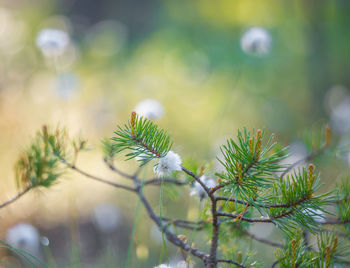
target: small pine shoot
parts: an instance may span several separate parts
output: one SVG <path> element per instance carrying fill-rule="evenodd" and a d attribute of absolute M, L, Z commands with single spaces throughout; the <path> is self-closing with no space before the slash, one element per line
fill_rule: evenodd
<path fill-rule="evenodd" d="M 159 128 L 158 126 L 148 119 L 138 115 L 133 111 L 130 121 L 122 127 L 118 126 L 118 129 L 114 132 L 116 136 L 112 138 L 113 144 L 113 154 L 118 153 L 128 150 L 130 151 L 126 154 L 127 160 L 135 158 L 139 161 L 141 166 L 145 165 L 153 159 L 165 157 L 170 150 L 171 150 L 172 144 L 169 136 L 165 130 Z"/>
<path fill-rule="evenodd" d="M 43 126 L 42 131 L 37 133 L 32 143 L 27 150 L 25 150 L 16 162 L 15 166 L 17 185 L 20 187 L 31 188 L 40 186 L 45 187 L 49 187 L 57 181 L 64 171 L 61 165 L 60 158 L 65 156 L 67 140 L 67 135 L 65 131 L 58 128 L 53 132 L 51 133 L 46 126 Z"/>

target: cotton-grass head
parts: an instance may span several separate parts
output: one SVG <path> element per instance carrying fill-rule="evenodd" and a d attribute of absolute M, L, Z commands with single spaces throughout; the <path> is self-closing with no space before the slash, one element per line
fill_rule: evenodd
<path fill-rule="evenodd" d="M 199 197 L 201 200 L 206 197 L 207 194 L 201 185 L 201 184 L 196 181 L 195 181 L 192 186 L 190 193 L 191 196 L 199 196 Z M 210 189 L 216 185 L 216 183 L 210 176 L 206 175 L 202 175 L 199 179 L 203 182 L 206 187 Z"/>
<path fill-rule="evenodd" d="M 162 177 L 166 175 L 168 175 L 174 171 L 179 171 L 182 169 L 181 165 L 182 161 L 180 156 L 172 151 L 169 151 L 166 156 L 160 158 L 158 164 L 154 167 L 154 171 L 158 177 Z"/>
<path fill-rule="evenodd" d="M 154 266 L 154 268 L 173 268 L 169 265 L 165 264 L 161 264 L 157 266 Z"/>
<path fill-rule="evenodd" d="M 69 35 L 64 31 L 57 29 L 48 28 L 41 30 L 38 34 L 36 40 L 36 44 L 37 46 L 41 51 L 45 57 L 53 57 L 61 55 L 64 53 L 68 46 L 70 41 Z"/>
<path fill-rule="evenodd" d="M 11 247 L 25 251 L 37 257 L 40 255 L 40 235 L 37 229 L 33 226 L 27 223 L 20 223 L 16 225 L 7 230 L 6 240 L 7 242 Z"/>
<path fill-rule="evenodd" d="M 242 49 L 245 53 L 250 55 L 261 56 L 265 55 L 269 53 L 271 48 L 271 36 L 267 30 L 261 27 L 254 27 L 250 28 L 242 35 L 240 43 Z"/>
<path fill-rule="evenodd" d="M 151 120 L 159 119 L 163 117 L 164 115 L 164 109 L 161 103 L 153 99 L 145 99 L 137 104 L 134 109 L 135 112 L 139 115 L 147 118 Z"/>

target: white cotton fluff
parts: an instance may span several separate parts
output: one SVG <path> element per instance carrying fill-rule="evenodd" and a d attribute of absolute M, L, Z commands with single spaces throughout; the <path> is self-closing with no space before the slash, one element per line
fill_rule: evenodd
<path fill-rule="evenodd" d="M 173 268 L 171 266 L 164 264 L 160 264 L 160 265 L 153 267 L 156 268 Z"/>
<path fill-rule="evenodd" d="M 325 217 L 324 212 L 318 209 L 314 209 L 310 208 L 311 209 L 304 209 L 303 212 L 308 215 L 312 217 L 313 218 L 315 222 L 320 223 L 326 222 L 325 221 Z"/>
<path fill-rule="evenodd" d="M 158 177 L 161 177 L 169 174 L 174 171 L 179 171 L 182 169 L 181 166 L 182 161 L 180 156 L 172 151 L 169 151 L 165 157 L 160 158 L 158 164 L 154 167 L 154 171 Z"/>
<path fill-rule="evenodd" d="M 17 249 L 23 250 L 33 255 L 34 256 L 39 257 L 40 255 L 40 236 L 38 230 L 33 226 L 27 223 L 21 223 L 12 227 L 7 231 L 6 240 L 9 245 Z"/>
<path fill-rule="evenodd" d="M 67 33 L 61 30 L 48 28 L 40 31 L 37 36 L 36 40 L 36 44 L 45 56 L 49 57 L 61 55 L 65 51 L 69 44 L 70 39 Z"/>
<path fill-rule="evenodd" d="M 206 197 L 206 193 L 202 186 L 196 181 L 195 181 L 190 192 L 190 194 L 191 196 L 196 195 L 200 197 L 200 199 L 204 199 L 202 198 Z M 214 180 L 209 177 L 205 175 L 203 175 L 199 178 L 204 184 L 204 185 L 210 189 L 210 188 L 215 187 L 216 184 Z"/>
<path fill-rule="evenodd" d="M 138 115 L 145 117 L 151 120 L 158 119 L 164 116 L 164 109 L 162 105 L 157 101 L 153 99 L 145 99 L 137 104 L 134 110 Z"/>
<path fill-rule="evenodd" d="M 261 27 L 253 27 L 249 29 L 243 34 L 243 35 L 240 42 L 242 50 L 246 53 L 251 55 L 255 55 L 259 56 L 268 54 L 271 48 L 271 37 L 268 31 Z"/>
<path fill-rule="evenodd" d="M 194 266 L 193 262 L 187 263 L 189 262 L 184 261 L 180 261 L 180 263 L 179 261 L 175 267 L 178 268 L 193 268 Z"/>

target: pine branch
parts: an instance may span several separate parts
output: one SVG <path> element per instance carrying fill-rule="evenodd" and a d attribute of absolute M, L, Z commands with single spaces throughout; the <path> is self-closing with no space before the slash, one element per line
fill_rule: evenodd
<path fill-rule="evenodd" d="M 165 157 L 172 147 L 169 136 L 165 130 L 161 129 L 151 121 L 146 118 L 141 117 L 133 112 L 130 121 L 122 127 L 118 126 L 118 129 L 114 132 L 116 136 L 112 138 L 113 144 L 112 146 L 113 150 L 113 154 L 122 152 L 128 149 L 130 152 L 126 154 L 127 160 L 135 158 L 140 162 L 142 166 L 146 164 L 153 159 L 158 158 Z"/>
<path fill-rule="evenodd" d="M 145 185 L 161 185 L 162 182 L 167 183 L 169 183 L 177 185 L 186 185 L 189 183 L 186 181 L 184 181 L 172 178 L 153 178 L 155 179 L 151 179 L 144 182 Z"/>
<path fill-rule="evenodd" d="M 113 182 L 90 174 L 80 169 L 73 165 L 68 163 L 64 158 L 61 158 L 62 163 L 63 163 L 69 168 L 86 177 L 99 182 L 110 185 L 116 188 L 119 188 L 134 192 L 136 191 L 136 189 L 132 187 L 116 183 Z"/>
<path fill-rule="evenodd" d="M 263 208 L 287 208 L 294 207 L 299 205 L 308 199 L 309 199 L 308 195 L 296 201 L 291 203 L 279 204 L 256 204 L 252 205 L 245 201 L 227 197 L 223 196 L 215 196 L 216 200 L 221 201 L 225 201 L 237 203 L 250 206 L 257 206 Z"/>
<path fill-rule="evenodd" d="M 218 258 L 217 263 L 228 263 L 233 264 L 239 267 L 245 268 L 245 266 L 239 263 L 229 259 L 219 259 Z"/>
<path fill-rule="evenodd" d="M 163 226 L 160 219 L 155 214 L 153 210 L 144 195 L 142 191 L 142 187 L 140 187 L 138 191 L 138 194 L 141 201 L 146 209 L 147 212 L 149 217 L 153 220 L 161 231 L 165 233 L 168 240 L 175 245 L 181 248 L 185 251 L 190 253 L 195 256 L 201 259 L 206 263 L 208 262 L 209 255 L 199 250 L 192 247 L 178 238 L 176 235 L 170 232 L 165 228 Z"/>
<path fill-rule="evenodd" d="M 0 209 L 5 207 L 11 204 L 16 201 L 30 190 L 33 188 L 30 186 L 26 188 L 20 192 L 15 196 L 1 204 L 0 205 Z"/>
<path fill-rule="evenodd" d="M 275 220 L 280 219 L 284 217 L 291 216 L 289 215 L 293 214 L 294 210 L 292 209 L 281 214 L 270 218 L 254 218 L 240 217 L 241 219 L 241 220 L 249 222 L 258 222 L 271 223 Z M 233 218 L 235 219 L 239 217 L 239 215 L 234 214 L 225 212 L 218 212 L 217 215 L 222 217 L 226 217 Z"/>

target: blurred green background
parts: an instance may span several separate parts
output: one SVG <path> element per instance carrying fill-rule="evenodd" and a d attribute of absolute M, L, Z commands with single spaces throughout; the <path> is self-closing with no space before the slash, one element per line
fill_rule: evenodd
<path fill-rule="evenodd" d="M 43 124 L 66 126 L 72 136 L 80 135 L 88 139 L 91 151 L 82 155 L 78 164 L 92 173 L 122 181 L 105 168 L 99 151 L 101 138 L 111 136 L 117 124 L 125 121 L 138 103 L 145 99 L 155 99 L 164 107 L 164 116 L 157 121 L 160 126 L 167 129 L 175 142 L 175 149 L 184 158 L 196 158 L 200 163 L 213 162 L 226 138 L 234 136 L 239 128 L 264 128 L 267 133 L 276 133 L 283 145 L 300 144 L 298 137 L 303 131 L 328 122 L 332 127 L 334 140 L 343 146 L 350 143 L 350 34 L 350 2 L 346 0 L 323 1 L 231 0 L 162 1 L 122 0 L 68 0 L 44 1 L 24 0 L 8 1 L 0 0 L 0 138 L 1 200 L 6 200 L 17 192 L 12 167 L 20 151 L 26 146 L 37 129 Z M 124 267 L 137 203 L 136 197 L 87 180 L 70 173 L 57 185 L 48 191 L 32 193 L 10 207 L 0 211 L 0 237 L 5 237 L 8 228 L 20 222 L 29 222 L 50 239 L 50 246 L 43 249 L 45 258 L 61 267 Z M 152 225 L 142 210 L 138 212 L 131 254 L 131 267 L 152 267 L 158 263 L 161 247 L 152 234 Z M 122 218 L 118 229 L 108 239 L 97 231 L 92 219 L 98 204 L 110 203 L 119 209 L 118 215 Z M 39 32 L 49 28 L 63 30 L 71 39 L 60 56 L 46 56 L 36 44 Z M 242 37 L 247 30 L 255 26 L 264 28 L 271 42 L 267 53 L 260 55 L 245 53 L 241 45 Z M 188 189 L 178 192 L 184 201 L 165 200 L 170 215 L 196 218 L 198 200 L 188 197 Z M 345 153 L 323 173 L 330 183 L 348 173 L 349 155 Z M 274 256 L 261 251 L 263 246 L 253 243 L 261 260 L 269 264 Z M 136 163 L 124 163 L 120 157 L 118 164 L 122 169 L 131 172 L 135 170 Z M 2 260 L 19 264 L 8 252 L 2 251 Z M 156 205 L 159 197 L 157 188 L 150 191 Z M 171 253 L 179 258 L 179 252 L 170 247 Z"/>

